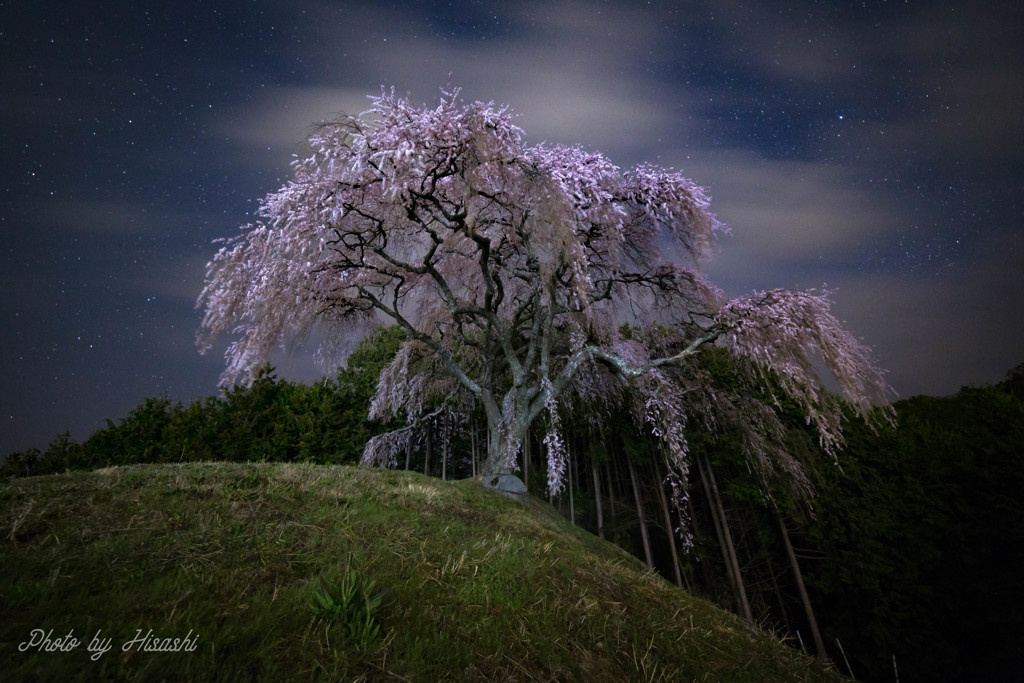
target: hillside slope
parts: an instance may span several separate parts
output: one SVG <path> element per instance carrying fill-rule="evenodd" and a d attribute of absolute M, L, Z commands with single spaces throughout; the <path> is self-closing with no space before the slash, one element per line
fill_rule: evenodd
<path fill-rule="evenodd" d="M 670 585 L 620 549 L 572 526 L 539 500 L 528 507 L 484 489 L 477 481 L 445 482 L 413 473 L 315 465 L 202 463 L 182 465 L 137 466 L 15 480 L 0 484 L 0 530 L 4 547 L 0 564 L 0 666 L 6 680 L 560 680 L 838 681 L 839 676 L 727 613 Z"/>

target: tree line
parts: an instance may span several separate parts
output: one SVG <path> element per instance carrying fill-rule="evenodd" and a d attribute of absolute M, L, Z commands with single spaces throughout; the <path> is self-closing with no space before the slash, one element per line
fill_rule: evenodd
<path fill-rule="evenodd" d="M 787 477 L 763 478 L 745 457 L 736 434 L 707 432 L 691 437 L 691 483 L 683 507 L 673 508 L 658 440 L 644 435 L 627 413 L 593 423 L 582 408 L 561 416 L 567 454 L 565 484 L 558 496 L 550 496 L 542 432 L 532 432 L 523 444 L 518 473 L 533 494 L 551 501 L 570 521 L 632 552 L 671 581 L 788 638 L 792 645 L 829 658 L 861 680 L 908 680 L 1001 679 L 1021 669 L 1015 645 L 1024 631 L 1024 620 L 1015 605 L 1024 604 L 1024 582 L 1019 577 L 1024 546 L 1024 364 L 999 385 L 964 389 L 947 399 L 922 396 L 896 402 L 897 425 L 874 430 L 855 418 L 845 424 L 847 444 L 835 460 L 821 453 L 811 431 L 794 415 L 788 421 L 787 445 L 805 465 L 815 496 L 807 507 Z M 387 427 L 366 420 L 378 378 L 403 341 L 401 330 L 388 328 L 362 342 L 336 377 L 311 385 L 285 381 L 266 365 L 253 382 L 185 405 L 148 397 L 116 424 L 111 421 L 80 444 L 62 433 L 45 449 L 10 453 L 0 468 L 3 476 L 28 476 L 127 464 L 221 460 L 357 464 L 367 440 Z M 480 413 L 458 421 L 443 411 L 419 424 L 396 466 L 450 479 L 476 475 L 487 452 L 487 424 Z"/>
<path fill-rule="evenodd" d="M 228 388 L 219 396 L 208 396 L 186 404 L 171 402 L 166 396 L 146 398 L 116 424 L 108 419 L 105 426 L 79 444 L 66 432 L 56 437 L 45 450 L 34 448 L 9 453 L 0 468 L 4 476 L 29 476 L 128 464 L 212 461 L 281 461 L 329 464 L 357 463 L 367 440 L 383 428 L 367 421 L 367 410 L 381 370 L 392 358 L 403 338 L 397 328 L 378 331 L 358 346 L 350 356 L 347 366 L 332 377 L 308 386 L 279 378 L 269 364 L 263 366 L 251 383 Z"/>

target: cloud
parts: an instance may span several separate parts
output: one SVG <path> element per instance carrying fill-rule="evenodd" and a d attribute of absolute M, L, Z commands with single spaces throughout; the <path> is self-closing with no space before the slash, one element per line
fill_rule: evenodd
<path fill-rule="evenodd" d="M 897 154 L 913 154 L 933 163 L 949 158 L 951 152 L 962 161 L 1016 160 L 1024 143 L 1024 118 L 1020 115 L 1024 107 L 1024 91 L 1019 84 L 1021 73 L 1020 66 L 998 65 L 952 67 L 952 73 L 944 79 L 944 87 L 930 96 L 920 115 L 911 120 L 887 126 L 894 143 L 889 149 Z"/>
<path fill-rule="evenodd" d="M 859 262 L 905 219 L 901 210 L 883 193 L 869 188 L 860 169 L 823 163 L 764 159 L 747 150 L 699 150 L 665 155 L 670 160 L 676 157 L 683 172 L 711 192 L 713 211 L 731 228 L 731 235 L 722 239 L 719 250 L 708 269 L 722 286 L 744 290 L 776 286 L 820 286 L 830 274 Z"/>
<path fill-rule="evenodd" d="M 151 205 L 139 201 L 129 202 L 94 200 L 52 200 L 34 205 L 35 221 L 50 231 L 99 236 L 126 237 L 144 235 L 152 232 Z"/>
<path fill-rule="evenodd" d="M 608 153 L 616 163 L 635 165 L 637 141 L 649 147 L 659 139 L 686 136 L 685 123 L 691 119 L 683 97 L 643 70 L 649 45 L 672 38 L 647 13 L 616 7 L 596 9 L 590 5 L 574 3 L 521 3 L 514 10 L 502 9 L 501 21 L 519 28 L 512 37 L 499 36 L 492 40 L 473 39 L 472 35 L 449 41 L 442 26 L 424 32 L 425 20 L 375 6 L 348 7 L 343 26 L 333 18 L 336 8 L 324 3 L 312 14 L 315 34 L 305 48 L 309 62 L 338 64 L 329 85 L 314 82 L 309 85 L 262 89 L 248 104 L 220 117 L 214 125 L 233 147 L 272 148 L 292 154 L 309 133 L 311 125 L 340 111 L 357 115 L 370 106 L 365 96 L 378 94 L 381 86 L 392 86 L 418 103 L 434 103 L 446 82 L 463 88 L 463 99 L 492 101 L 513 106 L 530 143 L 543 141 L 580 145 Z"/>
<path fill-rule="evenodd" d="M 263 89 L 252 101 L 217 120 L 216 125 L 228 143 L 240 149 L 251 147 L 294 151 L 300 143 L 306 139 L 317 123 L 335 118 L 342 113 L 356 115 L 368 109 L 370 105 L 367 95 L 377 93 L 372 89 L 318 86 L 293 86 Z"/>
<path fill-rule="evenodd" d="M 1020 87 L 1020 28 L 1024 15 L 1014 3 L 919 6 L 876 14 L 872 21 L 838 20 L 834 13 L 858 14 L 856 9 L 835 7 L 793 16 L 777 12 L 766 4 L 749 6 L 725 1 L 720 10 L 732 19 L 736 42 L 745 46 L 743 68 L 773 83 L 790 84 L 806 96 L 841 109 L 857 110 L 866 126 L 849 130 L 848 151 L 869 150 L 873 156 L 896 161 L 912 156 L 924 164 L 947 158 L 951 150 L 966 160 L 1016 157 L 1024 139 L 1024 91 Z M 721 58 L 735 62 L 739 58 L 725 53 Z"/>
<path fill-rule="evenodd" d="M 1024 319 L 1005 303 L 1024 299 L 1024 272 L 1018 267 L 1024 251 L 1024 235 L 993 236 L 984 242 L 972 259 L 953 265 L 941 274 L 846 274 L 837 281 L 835 313 L 869 344 L 877 349 L 879 362 L 890 370 L 890 381 L 904 397 L 917 394 L 946 395 L 953 393 L 962 385 L 981 385 L 1001 381 L 1008 371 L 1024 361 Z"/>

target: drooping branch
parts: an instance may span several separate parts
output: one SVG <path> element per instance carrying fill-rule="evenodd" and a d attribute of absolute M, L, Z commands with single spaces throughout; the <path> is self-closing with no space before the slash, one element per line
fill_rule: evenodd
<path fill-rule="evenodd" d="M 844 396 L 864 415 L 890 392 L 868 351 L 830 313 L 827 293 L 770 291 L 728 301 L 698 270 L 711 244 L 725 229 L 711 212 L 706 192 L 677 171 L 645 165 L 624 172 L 599 153 L 558 145 L 526 145 L 509 109 L 489 103 L 462 104 L 456 91 L 444 92 L 438 106 L 418 107 L 386 90 L 373 100 L 372 116 L 324 123 L 310 138 L 310 155 L 293 162 L 293 179 L 261 202 L 259 221 L 222 246 L 210 264 L 198 305 L 206 309 L 198 341 L 205 351 L 221 333 L 239 335 L 226 351 L 225 384 L 252 373 L 275 348 L 320 328 L 327 340 L 320 352 L 327 359 L 334 341 L 390 319 L 402 327 L 409 338 L 394 365 L 382 374 L 376 398 L 380 416 L 419 415 L 436 396 L 458 395 L 458 411 L 482 404 L 492 445 L 483 471 L 490 473 L 507 466 L 534 420 L 545 419 L 552 470 L 557 471 L 561 406 L 583 401 L 605 411 L 627 403 L 640 423 L 662 442 L 674 490 L 684 490 L 688 465 L 686 432 L 692 422 L 704 428 L 735 422 L 757 461 L 799 480 L 801 467 L 777 445 L 781 431 L 775 404 L 792 400 L 817 428 L 826 447 L 833 451 L 841 438 L 841 406 L 817 374 L 824 366 Z M 729 356 L 741 381 L 725 387 L 702 365 L 711 349 Z M 376 462 L 398 442 L 393 438 L 367 445 L 368 460 Z"/>

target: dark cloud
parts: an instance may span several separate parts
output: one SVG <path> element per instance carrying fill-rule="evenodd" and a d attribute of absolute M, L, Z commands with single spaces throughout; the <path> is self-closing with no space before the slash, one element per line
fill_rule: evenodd
<path fill-rule="evenodd" d="M 985 238 L 974 257 L 949 265 L 941 277 L 924 271 L 916 274 L 851 274 L 834 282 L 838 289 L 836 311 L 841 318 L 851 322 L 852 329 L 876 349 L 880 363 L 890 371 L 889 380 L 905 396 L 915 393 L 948 395 L 964 385 L 979 385 L 1001 380 L 1009 370 L 1022 362 L 1021 352 L 1024 335 L 1024 318 L 1015 304 L 1024 294 L 1024 269 L 1020 269 L 1020 258 L 1024 250 L 1024 236 L 1014 235 Z"/>

